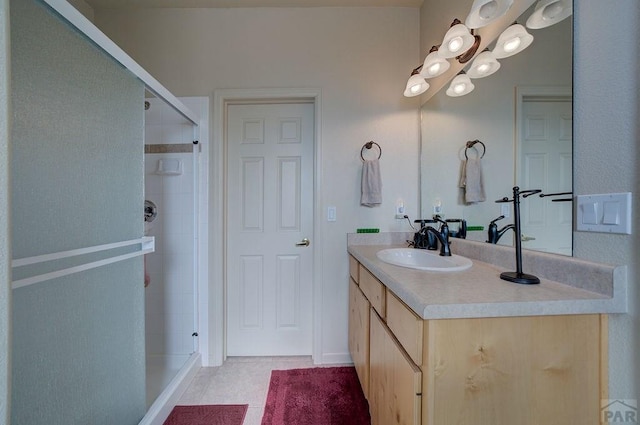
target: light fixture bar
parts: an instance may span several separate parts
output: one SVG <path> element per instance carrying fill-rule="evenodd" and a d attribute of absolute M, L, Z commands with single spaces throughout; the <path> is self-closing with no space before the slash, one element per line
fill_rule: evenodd
<path fill-rule="evenodd" d="M 496 59 L 505 58 L 516 54 L 527 48 L 533 42 L 533 36 L 527 32 L 524 26 L 516 23 L 508 27 L 499 37 L 494 48 L 493 53 Z"/>
<path fill-rule="evenodd" d="M 481 78 L 486 77 L 495 73 L 499 69 L 501 65 L 496 59 L 493 53 L 486 49 L 478 55 L 474 60 L 471 66 L 467 72 L 467 75 L 471 78 Z"/>
<path fill-rule="evenodd" d="M 472 34 L 468 28 L 457 19 L 454 19 L 449 30 L 448 30 L 438 51 L 439 56 L 446 59 L 456 57 L 462 63 L 464 63 L 473 57 L 480 43 L 480 37 Z M 469 52 L 472 48 L 473 50 L 469 57 Z M 466 60 L 462 61 L 461 57 Z"/>
<path fill-rule="evenodd" d="M 450 87 L 446 90 L 446 94 L 451 97 L 458 97 L 463 96 L 473 91 L 475 87 L 468 75 L 462 70 L 451 82 Z"/>
<path fill-rule="evenodd" d="M 531 29 L 541 29 L 555 24 L 563 20 L 572 15 L 572 0 L 539 0 L 536 4 L 535 9 L 531 16 L 527 19 L 526 26 Z"/>
<path fill-rule="evenodd" d="M 420 73 L 421 65 L 412 71 L 411 75 L 407 82 L 404 93 L 404 97 L 414 97 L 419 95 L 425 92 L 430 86 Z"/>
<path fill-rule="evenodd" d="M 443 58 L 438 55 L 438 46 L 432 46 L 429 53 L 425 59 L 422 67 L 421 74 L 424 78 L 433 78 L 438 76 L 442 74 L 447 71 L 450 67 L 449 61 Z"/>
<path fill-rule="evenodd" d="M 471 29 L 477 29 L 485 26 L 489 24 L 504 15 L 509 10 L 513 3 L 513 0 L 474 0 L 470 13 L 464 22 L 466 26 Z"/>

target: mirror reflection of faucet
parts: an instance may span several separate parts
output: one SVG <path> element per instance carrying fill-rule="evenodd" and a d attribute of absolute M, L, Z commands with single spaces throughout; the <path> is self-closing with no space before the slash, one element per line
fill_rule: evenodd
<path fill-rule="evenodd" d="M 515 224 L 509 224 L 503 227 L 502 229 L 498 230 L 498 226 L 497 226 L 496 222 L 504 218 L 504 214 L 495 219 L 490 222 L 488 230 L 488 240 L 485 242 L 496 244 L 499 240 L 509 229 L 513 229 L 515 232 Z"/>
<path fill-rule="evenodd" d="M 446 219 L 445 221 L 448 223 L 459 223 L 458 225 L 458 229 L 456 230 L 450 230 L 450 236 L 454 238 L 457 238 L 466 239 L 467 231 L 467 223 L 465 219 Z"/>

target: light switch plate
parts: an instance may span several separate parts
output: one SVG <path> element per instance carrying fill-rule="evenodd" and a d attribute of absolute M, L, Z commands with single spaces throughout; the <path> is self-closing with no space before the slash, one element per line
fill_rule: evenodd
<path fill-rule="evenodd" d="M 510 205 L 508 204 L 501 204 L 501 215 L 502 215 L 506 218 L 510 218 Z"/>
<path fill-rule="evenodd" d="M 632 196 L 630 192 L 624 193 L 599 194 L 595 195 L 577 195 L 576 230 L 580 231 L 625 234 L 631 234 L 631 226 Z"/>
<path fill-rule="evenodd" d="M 327 221 L 331 222 L 335 222 L 337 219 L 337 211 L 335 206 L 331 206 L 327 207 Z"/>

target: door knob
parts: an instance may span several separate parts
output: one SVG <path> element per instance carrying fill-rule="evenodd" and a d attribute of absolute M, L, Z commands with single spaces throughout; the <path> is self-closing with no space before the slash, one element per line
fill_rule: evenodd
<path fill-rule="evenodd" d="M 521 237 L 521 241 L 524 242 L 534 240 L 537 238 L 530 236 L 529 236 L 522 234 Z"/>
<path fill-rule="evenodd" d="M 296 242 L 296 246 L 309 246 L 310 244 L 310 240 L 307 238 L 305 238 L 301 241 L 297 243 Z"/>

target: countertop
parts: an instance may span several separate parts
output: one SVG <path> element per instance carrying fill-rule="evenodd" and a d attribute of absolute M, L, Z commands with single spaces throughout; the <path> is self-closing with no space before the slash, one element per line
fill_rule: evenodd
<path fill-rule="evenodd" d="M 376 255 L 379 250 L 395 247 L 407 247 L 406 243 L 400 244 L 393 238 L 382 238 L 383 244 L 359 244 L 350 239 L 347 251 L 416 313 L 424 319 L 465 318 L 603 313 L 626 313 L 626 268 L 585 262 L 574 258 L 532 253 L 523 257 L 540 266 L 541 270 L 553 269 L 554 276 L 566 276 L 567 283 L 551 280 L 537 272 L 541 282 L 535 285 L 525 285 L 509 282 L 498 278 L 501 272 L 510 270 L 472 257 L 475 251 L 493 254 L 488 257 L 501 257 L 514 250 L 468 241 L 456 241 L 452 248 L 453 253 L 471 258 L 474 264 L 467 270 L 455 272 L 430 272 L 392 265 L 379 260 Z M 595 270 L 577 277 L 583 282 L 571 281 L 573 268 L 583 271 L 590 266 Z M 454 245 L 464 252 L 456 252 Z M 545 269 L 545 260 L 551 261 Z M 374 236 L 369 242 L 376 241 Z"/>

